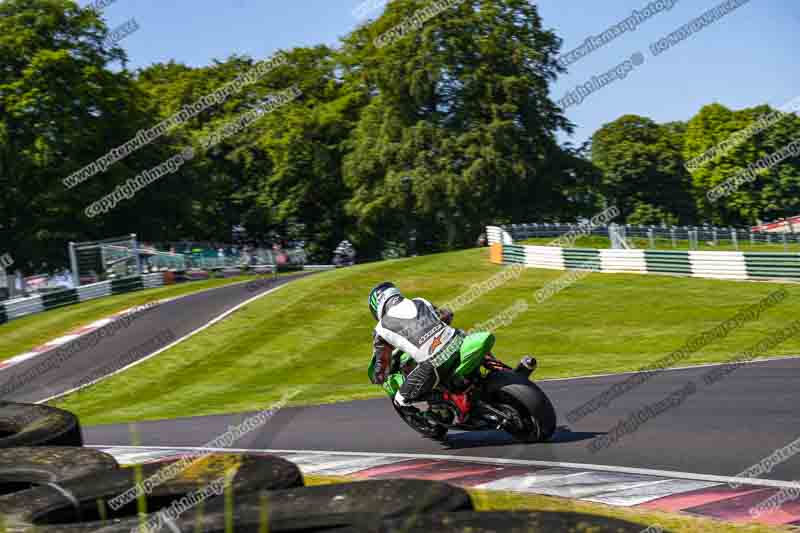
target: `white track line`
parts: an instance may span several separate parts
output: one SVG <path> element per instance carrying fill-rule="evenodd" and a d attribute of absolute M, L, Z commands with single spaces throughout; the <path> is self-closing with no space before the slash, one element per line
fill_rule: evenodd
<path fill-rule="evenodd" d="M 537 383 L 578 380 L 598 378 L 630 375 L 642 373 L 643 369 L 636 371 L 630 371 L 615 373 L 568 377 L 560 378 L 536 379 Z M 675 371 L 690 370 L 700 368 L 716 366 L 724 366 L 732 363 L 728 361 L 729 362 L 707 363 L 678 367 L 672 367 L 663 369 L 647 371 L 651 373 L 662 373 Z M 786 360 L 798 360 L 800 355 L 790 355 L 788 356 L 778 356 L 770 358 L 763 358 L 745 361 L 738 361 L 734 364 L 755 364 Z"/>
<path fill-rule="evenodd" d="M 210 321 L 164 347 L 120 369 L 85 384 L 51 396 L 36 402 L 37 404 L 46 402 L 86 388 L 111 377 L 148 360 L 184 341 L 224 319 L 234 312 L 256 300 L 274 292 L 288 285 L 288 282 L 276 287 L 255 296 L 237 305 L 214 318 Z"/>
<path fill-rule="evenodd" d="M 613 373 L 558 378 L 536 379 L 537 383 L 541 383 L 565 381 L 571 381 L 638 374 L 642 372 L 642 370 Z M 247 280 L 200 291 L 186 294 L 163 300 L 157 300 L 159 305 L 188 297 L 193 295 L 212 291 L 249 283 L 254 280 Z M 648 371 L 654 373 L 662 373 L 708 367 L 730 364 L 729 362 L 720 362 L 718 363 L 708 363 L 678 367 L 673 367 L 652 371 Z M 767 358 L 763 358 L 747 361 L 741 361 L 736 363 L 741 365 L 764 363 L 785 360 L 796 360 L 800 355 L 792 355 Z M 105 378 L 104 376 L 81 387 L 77 387 L 56 395 L 46 398 L 35 403 L 43 403 L 59 397 L 92 385 Z M 151 355 L 155 355 L 187 338 L 200 330 L 197 331 L 176 341 L 167 347 Z M 45 354 L 59 347 L 54 345 L 50 350 L 39 352 L 34 352 L 37 356 Z M 77 336 L 81 337 L 90 333 L 95 330 L 90 330 Z M 265 295 L 280 287 L 261 293 Z M 257 298 L 257 296 L 240 305 L 244 305 Z M 124 370 L 139 363 L 135 363 L 123 369 Z M 213 321 L 203 327 L 203 329 L 214 322 Z M 235 311 L 238 308 L 233 308 L 231 312 Z M 136 309 L 138 306 L 130 309 Z M 115 374 L 110 374 L 108 377 Z M 146 358 L 139 361 L 146 360 Z"/>
<path fill-rule="evenodd" d="M 102 448 L 168 450 L 211 453 L 223 453 L 227 452 L 240 453 L 256 452 L 276 454 L 310 454 L 367 457 L 376 457 L 454 461 L 523 466 L 540 466 L 552 468 L 565 468 L 626 474 L 632 474 L 723 483 L 734 483 L 777 488 L 800 488 L 800 483 L 775 480 L 733 477 L 690 473 L 675 471 L 624 467 L 577 463 L 464 456 L 429 454 L 390 453 L 300 450 L 190 447 L 174 446 L 141 446 L 87 445 L 92 448 Z"/>
<path fill-rule="evenodd" d="M 83 326 L 76 327 L 72 332 L 81 331 L 81 333 L 76 334 L 73 340 L 90 334 L 105 325 L 118 320 L 123 316 L 128 314 L 132 314 L 151 304 L 151 308 L 195 295 L 212 291 L 249 283 L 254 280 L 245 280 L 216 287 L 209 288 L 164 299 L 153 300 L 124 310 L 107 317 Z M 47 350 L 37 351 L 31 351 L 16 355 L 2 361 L 0 363 L 8 363 L 22 356 L 26 356 L 35 357 L 49 353 L 55 350 L 61 346 L 66 342 L 58 342 L 64 337 L 62 336 L 31 349 L 35 350 L 44 346 L 51 346 Z M 154 289 L 167 287 L 173 285 L 164 285 L 160 287 L 155 287 L 148 289 L 143 289 L 143 291 Z M 0 370 L 5 370 L 15 365 L 0 366 Z M 70 331 L 64 336 L 71 336 Z M 84 302 L 79 302 L 77 305 Z"/>

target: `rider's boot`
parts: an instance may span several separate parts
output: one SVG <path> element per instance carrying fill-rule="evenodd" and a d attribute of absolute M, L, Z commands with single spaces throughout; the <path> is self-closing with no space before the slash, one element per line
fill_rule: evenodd
<path fill-rule="evenodd" d="M 423 401 L 412 402 L 408 401 L 398 392 L 395 396 L 393 401 L 397 407 L 403 414 L 410 415 L 414 415 L 418 414 L 427 406 L 427 402 Z"/>
<path fill-rule="evenodd" d="M 396 403 L 397 408 L 404 414 L 409 416 L 419 414 L 421 410 L 412 405 L 404 405 Z"/>

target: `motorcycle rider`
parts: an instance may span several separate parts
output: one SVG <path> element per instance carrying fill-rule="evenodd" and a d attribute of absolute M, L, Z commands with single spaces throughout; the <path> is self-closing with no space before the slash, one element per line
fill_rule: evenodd
<path fill-rule="evenodd" d="M 415 413 L 419 410 L 411 404 L 424 401 L 436 386 L 448 378 L 459 358 L 460 348 L 465 336 L 463 332 L 450 326 L 454 314 L 448 309 L 438 309 L 423 298 L 408 299 L 403 296 L 398 288 L 391 282 L 383 282 L 371 290 L 368 301 L 371 313 L 378 322 L 374 330 L 373 352 L 376 362 L 373 383 L 382 385 L 392 364 L 392 353 L 394 349 L 400 349 L 416 361 L 417 366 L 407 377 L 393 399 L 397 407 L 407 413 Z"/>

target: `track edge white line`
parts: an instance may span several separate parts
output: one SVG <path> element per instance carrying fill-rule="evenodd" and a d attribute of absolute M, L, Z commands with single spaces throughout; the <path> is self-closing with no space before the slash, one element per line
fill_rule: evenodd
<path fill-rule="evenodd" d="M 219 322 L 223 320 L 236 311 L 256 300 L 274 292 L 288 285 L 287 282 L 248 299 L 240 303 L 219 315 L 200 327 L 193 330 L 166 346 L 111 373 L 107 374 L 88 383 L 62 392 L 33 403 L 39 404 L 44 403 L 65 396 L 96 384 L 142 363 L 179 344 Z"/>
<path fill-rule="evenodd" d="M 689 480 L 759 486 L 778 488 L 800 488 L 800 483 L 765 479 L 733 477 L 653 469 L 623 467 L 608 465 L 531 460 L 433 454 L 393 453 L 309 450 L 228 448 L 214 448 L 183 446 L 138 446 L 116 445 L 85 445 L 92 448 L 108 448 L 166 450 L 212 453 L 241 453 L 256 452 L 278 454 L 308 454 L 395 458 L 455 461 L 505 465 L 528 466 L 541 466 L 551 468 L 560 468 L 662 477 L 681 480 Z"/>

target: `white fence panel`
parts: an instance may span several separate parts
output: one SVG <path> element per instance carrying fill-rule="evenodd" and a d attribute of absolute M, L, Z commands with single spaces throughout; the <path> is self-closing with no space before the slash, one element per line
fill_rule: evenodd
<path fill-rule="evenodd" d="M 605 272 L 618 273 L 630 272 L 639 273 L 647 273 L 647 267 L 644 250 L 610 249 L 600 249 L 601 271 Z"/>
<path fill-rule="evenodd" d="M 742 252 L 689 251 L 689 257 L 692 268 L 692 277 L 708 277 L 722 279 L 748 279 L 748 275 L 744 255 Z"/>
<path fill-rule="evenodd" d="M 528 267 L 552 269 L 565 270 L 565 264 L 562 250 L 560 247 L 540 246 L 525 246 L 525 265 Z"/>

